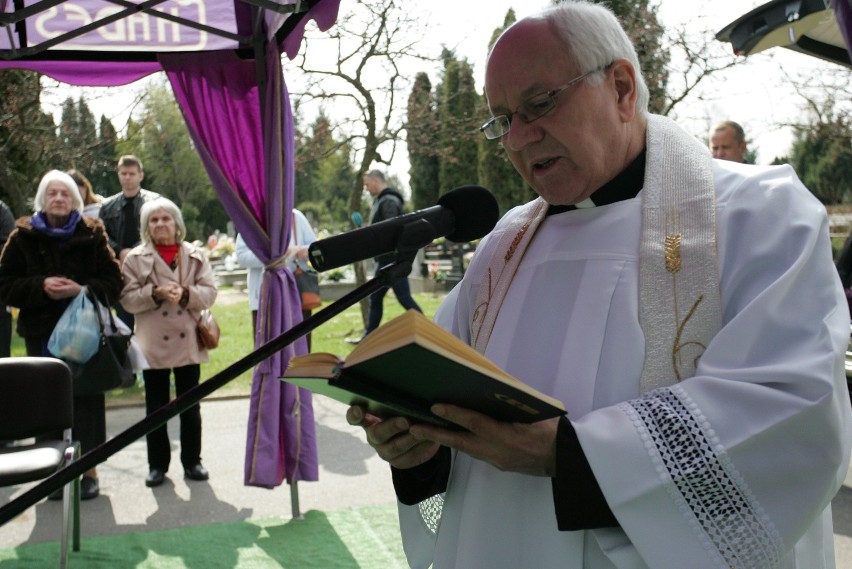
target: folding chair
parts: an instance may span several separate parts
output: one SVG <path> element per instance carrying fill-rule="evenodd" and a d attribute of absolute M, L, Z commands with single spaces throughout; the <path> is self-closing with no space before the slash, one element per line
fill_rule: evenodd
<path fill-rule="evenodd" d="M 73 422 L 73 393 L 71 373 L 67 365 L 59 359 L 36 357 L 0 358 L 0 440 L 15 441 L 14 445 L 0 449 L 0 487 L 17 485 L 44 479 L 79 458 L 79 444 L 72 439 L 71 430 Z M 68 534 L 73 531 L 73 551 L 80 551 L 80 477 L 63 487 L 60 545 L 60 568 L 66 568 L 68 556 Z"/>

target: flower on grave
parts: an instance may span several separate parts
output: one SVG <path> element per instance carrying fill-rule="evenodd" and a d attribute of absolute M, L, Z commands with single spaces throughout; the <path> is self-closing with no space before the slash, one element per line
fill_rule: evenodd
<path fill-rule="evenodd" d="M 428 269 L 429 277 L 436 282 L 441 283 L 445 282 L 447 279 L 447 272 L 441 268 L 437 262 L 428 262 Z"/>

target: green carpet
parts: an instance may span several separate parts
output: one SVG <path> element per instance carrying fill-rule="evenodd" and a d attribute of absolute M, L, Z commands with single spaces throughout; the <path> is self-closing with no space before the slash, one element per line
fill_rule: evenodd
<path fill-rule="evenodd" d="M 330 512 L 309 511 L 301 521 L 279 518 L 233 522 L 162 531 L 138 532 L 112 536 L 86 537 L 84 528 L 80 552 L 70 552 L 68 569 L 245 569 L 404 569 L 408 567 L 401 546 L 395 504 L 361 507 Z M 0 550 L 0 569 L 42 569 L 58 566 L 59 542 L 50 542 Z"/>

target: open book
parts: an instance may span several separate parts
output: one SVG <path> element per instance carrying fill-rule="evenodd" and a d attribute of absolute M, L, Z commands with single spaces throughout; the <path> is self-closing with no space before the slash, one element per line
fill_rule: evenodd
<path fill-rule="evenodd" d="M 448 428 L 459 429 L 458 425 L 447 422 L 431 413 L 430 406 L 436 403 L 448 403 L 480 412 L 500 421 L 529 423 L 565 414 L 563 402 L 537 391 L 505 372 L 474 349 L 429 320 L 416 310 L 409 310 L 402 315 L 386 323 L 362 340 L 345 361 L 330 353 L 312 353 L 292 358 L 282 380 L 348 404 L 361 404 L 378 417 L 404 416 L 416 421 L 433 423 Z"/>

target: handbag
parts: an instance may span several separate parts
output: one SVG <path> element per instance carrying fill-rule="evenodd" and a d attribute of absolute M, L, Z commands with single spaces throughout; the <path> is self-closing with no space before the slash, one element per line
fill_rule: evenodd
<path fill-rule="evenodd" d="M 298 290 L 300 294 L 302 310 L 311 310 L 319 307 L 322 303 L 320 293 L 318 273 L 312 270 L 303 259 L 296 258 L 294 260 L 296 267 L 293 272 Z M 298 239 L 296 229 L 296 221 L 295 216 L 292 219 L 292 226 L 294 247 L 298 245 Z"/>
<path fill-rule="evenodd" d="M 72 373 L 74 395 L 89 395 L 101 393 L 116 389 L 132 387 L 136 379 L 128 352 L 130 348 L 132 334 L 120 333 L 115 323 L 114 317 L 108 304 L 103 304 L 103 310 L 99 306 L 100 302 L 91 295 L 89 299 L 96 308 L 97 318 L 99 329 L 99 338 L 98 349 L 92 357 L 84 363 L 67 362 Z M 108 314 L 110 329 L 106 328 L 103 318 L 104 313 Z"/>
<path fill-rule="evenodd" d="M 322 304 L 318 278 L 318 274 L 306 267 L 302 269 L 303 260 L 297 260 L 297 266 L 294 272 L 297 287 L 300 293 L 302 310 L 311 310 L 318 307 Z"/>
<path fill-rule="evenodd" d="M 208 308 L 201 311 L 199 318 L 196 321 L 196 336 L 199 348 L 209 350 L 218 347 L 220 336 L 220 329 L 212 313 Z"/>
<path fill-rule="evenodd" d="M 212 313 L 209 309 L 202 309 L 198 318 L 193 318 L 196 323 L 196 339 L 199 350 L 210 350 L 218 347 L 220 336 L 220 329 Z M 183 288 L 183 274 L 181 266 L 181 256 L 179 253 L 177 258 L 178 266 L 179 283 Z"/>

